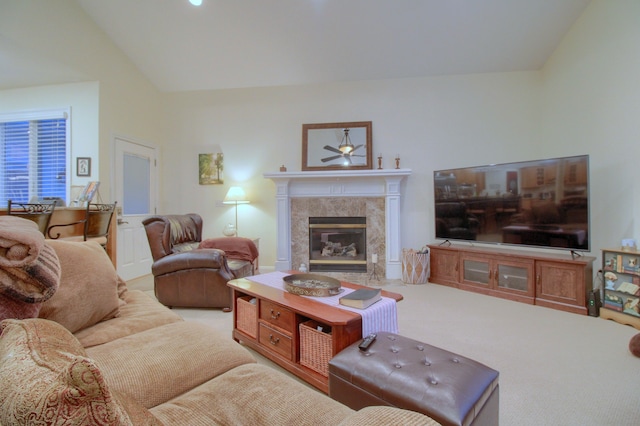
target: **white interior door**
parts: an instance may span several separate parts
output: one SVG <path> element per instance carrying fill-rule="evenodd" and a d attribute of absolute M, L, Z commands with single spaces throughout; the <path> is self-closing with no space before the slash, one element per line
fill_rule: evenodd
<path fill-rule="evenodd" d="M 147 238 L 142 222 L 147 217 L 155 213 L 156 209 L 156 149 L 117 136 L 115 140 L 114 171 L 114 186 L 116 198 L 118 202 L 117 259 L 117 267 L 118 273 L 125 281 L 151 273 L 152 259 Z"/>

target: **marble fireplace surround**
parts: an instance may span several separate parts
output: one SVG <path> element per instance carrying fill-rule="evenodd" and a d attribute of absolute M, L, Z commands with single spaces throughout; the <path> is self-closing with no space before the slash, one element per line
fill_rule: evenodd
<path fill-rule="evenodd" d="M 287 172 L 265 173 L 263 177 L 273 180 L 276 186 L 277 230 L 277 247 L 275 269 L 281 271 L 297 269 L 301 263 L 308 263 L 309 256 L 308 239 L 308 216 L 367 216 L 367 245 L 369 272 L 371 271 L 371 254 L 378 254 L 377 274 L 388 279 L 400 279 L 402 275 L 401 266 L 401 224 L 400 220 L 402 189 L 402 181 L 411 174 L 411 169 L 383 169 L 377 170 L 322 171 Z"/>

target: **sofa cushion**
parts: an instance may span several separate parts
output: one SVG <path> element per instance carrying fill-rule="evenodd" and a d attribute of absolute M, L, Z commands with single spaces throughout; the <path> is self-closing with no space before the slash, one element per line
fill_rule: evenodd
<path fill-rule="evenodd" d="M 36 318 L 23 320 L 6 320 L 1 323 L 0 354 L 0 424 L 103 425 L 108 424 L 133 425 L 126 412 L 109 390 L 100 371 L 94 361 L 86 357 L 86 353 L 78 341 L 62 326 L 54 322 Z"/>
<path fill-rule="evenodd" d="M 134 426 L 142 426 L 146 425 L 151 426 L 161 426 L 164 424 L 152 414 L 149 410 L 144 407 L 136 400 L 128 394 L 119 392 L 115 390 L 111 390 L 112 393 L 117 400 L 123 407 Z"/>
<path fill-rule="evenodd" d="M 133 334 L 171 323 L 183 321 L 179 315 L 159 303 L 150 296 L 139 290 L 128 290 L 121 295 L 127 304 L 120 307 L 118 317 L 105 321 L 100 322 L 75 333 L 75 336 L 85 348 L 96 346 Z"/>
<path fill-rule="evenodd" d="M 165 424 L 177 425 L 210 424 L 233 425 L 336 425 L 353 413 L 351 409 L 308 386 L 297 381 L 270 367 L 259 364 L 246 364 L 235 368 L 185 393 L 166 403 L 149 410 Z"/>
<path fill-rule="evenodd" d="M 440 424 L 429 417 L 417 412 L 386 406 L 369 406 L 358 411 L 341 422 L 338 426 L 383 426 L 392 425 L 415 426 L 439 426 Z"/>
<path fill-rule="evenodd" d="M 58 290 L 50 299 L 43 303 L 38 317 L 49 319 L 60 323 L 73 333 L 100 322 L 117 316 L 120 306 L 124 303 L 118 296 L 118 277 L 115 269 L 104 249 L 97 243 L 92 241 L 82 242 L 75 242 L 48 240 L 58 256 L 62 272 Z"/>
<path fill-rule="evenodd" d="M 202 323 L 181 321 L 157 327 L 103 344 L 86 349 L 89 356 L 99 363 L 110 387 L 115 390 L 128 393 L 144 406 L 149 408 L 165 402 L 229 370 L 246 363 L 255 363 L 253 356 L 242 346 L 233 340 L 229 334 L 223 334 Z"/>

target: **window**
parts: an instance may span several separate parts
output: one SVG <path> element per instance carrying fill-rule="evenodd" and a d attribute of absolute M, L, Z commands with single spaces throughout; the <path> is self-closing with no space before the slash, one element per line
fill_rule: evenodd
<path fill-rule="evenodd" d="M 32 198 L 57 197 L 68 200 L 68 172 L 69 168 L 68 151 L 69 141 L 68 110 L 56 110 L 54 111 L 37 111 L 22 113 L 0 114 L 0 206 L 5 205 L 9 199 L 15 202 L 29 202 Z"/>

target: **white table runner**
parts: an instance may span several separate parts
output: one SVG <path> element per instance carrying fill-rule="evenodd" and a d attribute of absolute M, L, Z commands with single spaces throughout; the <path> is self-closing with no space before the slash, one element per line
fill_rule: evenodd
<path fill-rule="evenodd" d="M 371 333 L 382 332 L 398 333 L 397 309 L 397 303 L 393 298 L 384 297 L 379 301 L 365 309 L 358 309 L 339 304 L 339 298 L 354 291 L 353 289 L 342 287 L 342 292 L 338 295 L 326 297 L 301 296 L 332 306 L 357 313 L 362 316 L 362 333 L 363 337 Z M 286 291 L 284 285 L 283 278 L 289 274 L 279 271 L 246 277 L 246 279 L 265 285 Z"/>

